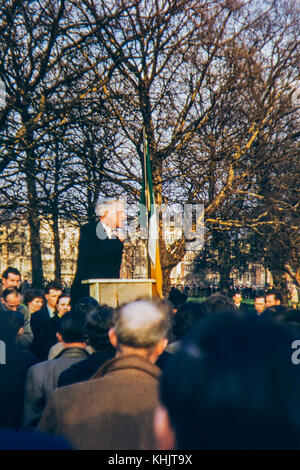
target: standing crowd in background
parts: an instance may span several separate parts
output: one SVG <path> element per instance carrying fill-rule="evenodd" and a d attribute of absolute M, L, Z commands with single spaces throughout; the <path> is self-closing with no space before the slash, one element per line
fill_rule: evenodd
<path fill-rule="evenodd" d="M 0 405 L 0 448 L 13 448 L 141 450 L 152 449 L 299 449 L 300 423 L 298 404 L 300 381 L 299 371 L 293 359 L 295 341 L 300 340 L 300 313 L 297 302 L 290 307 L 284 305 L 280 291 L 256 292 L 253 306 L 243 300 L 243 292 L 235 290 L 230 297 L 221 291 L 214 292 L 203 300 L 189 299 L 188 293 L 172 287 L 166 298 L 142 298 L 116 308 L 100 304 L 87 294 L 73 302 L 69 291 L 55 281 L 48 283 L 42 291 L 22 282 L 21 272 L 9 266 L 2 274 L 0 313 L 1 337 L 5 350 L 0 367 L 1 394 Z"/>

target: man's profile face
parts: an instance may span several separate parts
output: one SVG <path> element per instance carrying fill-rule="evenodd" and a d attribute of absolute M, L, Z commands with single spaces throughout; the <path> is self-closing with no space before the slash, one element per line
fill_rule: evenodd
<path fill-rule="evenodd" d="M 56 309 L 55 308 L 58 298 L 62 293 L 62 290 L 50 289 L 48 294 L 45 294 L 45 297 L 47 301 L 47 303 L 52 309 Z"/>
<path fill-rule="evenodd" d="M 3 290 L 4 290 L 9 287 L 19 287 L 20 285 L 21 280 L 20 275 L 14 274 L 9 272 L 7 278 L 2 278 L 2 282 Z"/>
<path fill-rule="evenodd" d="M 9 294 L 5 299 L 1 298 L 2 302 L 8 310 L 17 311 L 19 307 L 20 303 L 20 295 L 13 294 Z"/>
<path fill-rule="evenodd" d="M 263 311 L 265 310 L 265 298 L 263 297 L 257 297 L 259 298 L 255 298 L 254 305 L 255 309 L 259 315 L 260 314 L 264 312 Z"/>
<path fill-rule="evenodd" d="M 118 228 L 122 228 L 124 224 L 125 217 L 125 208 L 123 203 L 121 202 L 115 202 L 110 205 L 109 209 L 105 215 L 104 220 L 105 224 L 109 226 L 109 227 L 113 229 Z"/>
<path fill-rule="evenodd" d="M 266 308 L 269 308 L 278 305 L 280 305 L 280 301 L 275 299 L 275 295 L 273 294 L 269 294 L 271 295 L 267 295 L 265 299 L 265 304 Z"/>

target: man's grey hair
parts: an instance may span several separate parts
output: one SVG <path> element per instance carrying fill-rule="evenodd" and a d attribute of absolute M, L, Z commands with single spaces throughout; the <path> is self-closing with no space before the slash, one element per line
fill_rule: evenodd
<path fill-rule="evenodd" d="M 95 208 L 95 212 L 98 217 L 103 217 L 107 211 L 114 209 L 114 205 L 117 203 L 123 203 L 123 200 L 119 198 L 108 198 L 104 199 L 99 199 L 96 203 Z"/>
<path fill-rule="evenodd" d="M 162 339 L 167 337 L 172 324 L 172 310 L 169 303 L 157 300 L 149 299 L 139 299 L 133 302 L 125 304 L 116 309 L 114 317 L 114 330 L 120 344 L 126 346 L 148 349 L 156 345 Z"/>

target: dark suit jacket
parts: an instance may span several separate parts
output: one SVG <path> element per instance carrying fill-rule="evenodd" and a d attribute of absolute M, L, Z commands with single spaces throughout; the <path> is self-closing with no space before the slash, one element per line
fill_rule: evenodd
<path fill-rule="evenodd" d="M 49 351 L 50 349 L 57 341 L 56 333 L 58 330 L 59 317 L 55 315 L 54 317 L 50 317 L 47 306 L 44 307 L 31 315 L 30 324 L 33 335 L 33 340 L 29 348 L 32 353 L 41 361 L 47 360 Z"/>
<path fill-rule="evenodd" d="M 288 308 L 282 305 L 277 305 L 272 307 L 266 308 L 264 312 L 262 313 L 262 317 L 265 319 L 272 320 L 281 321 L 287 316 L 288 312 Z"/>
<path fill-rule="evenodd" d="M 82 297 L 90 295 L 88 286 L 80 284 L 82 280 L 95 278 L 112 279 L 117 279 L 120 275 L 120 269 L 122 258 L 123 244 L 118 238 L 112 239 L 106 238 L 101 240 L 97 235 L 98 231 L 105 232 L 101 222 L 91 222 L 81 227 L 78 251 L 77 268 L 75 277 L 71 289 L 72 307 Z M 99 223 L 98 230 L 96 228 Z"/>
<path fill-rule="evenodd" d="M 243 316 L 248 314 L 249 313 L 248 311 L 248 307 L 246 303 L 241 303 L 239 308 L 236 307 L 237 312 L 241 315 L 243 315 Z"/>
<path fill-rule="evenodd" d="M 74 364 L 70 367 L 62 372 L 59 377 L 58 382 L 58 387 L 64 386 L 84 381 L 90 379 L 105 362 L 111 359 L 115 356 L 115 350 L 112 346 L 110 350 L 104 351 L 100 351 L 92 353 L 89 357 L 81 361 Z"/>

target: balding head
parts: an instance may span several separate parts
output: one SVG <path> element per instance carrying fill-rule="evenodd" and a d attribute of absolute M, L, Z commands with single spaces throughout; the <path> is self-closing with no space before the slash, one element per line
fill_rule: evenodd
<path fill-rule="evenodd" d="M 137 300 L 123 305 L 117 309 L 115 313 L 114 330 L 119 344 L 135 348 L 141 348 L 146 349 L 154 347 L 159 341 L 167 337 L 171 324 L 172 312 L 169 303 L 153 300 Z"/>

